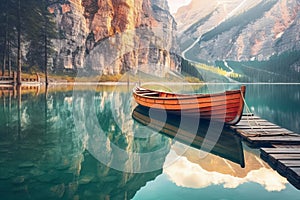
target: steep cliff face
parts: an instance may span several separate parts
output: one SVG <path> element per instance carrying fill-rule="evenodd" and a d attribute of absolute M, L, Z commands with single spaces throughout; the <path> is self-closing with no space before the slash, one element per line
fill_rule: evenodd
<path fill-rule="evenodd" d="M 55 68 L 83 69 L 85 70 L 96 71 L 102 74 L 115 74 L 130 70 L 136 70 L 142 65 L 155 65 L 163 68 L 179 70 L 179 61 L 177 57 L 172 54 L 176 48 L 174 45 L 175 32 L 175 21 L 168 11 L 167 1 L 133 0 L 73 0 L 65 1 L 61 0 L 53 4 L 50 8 L 56 16 L 56 20 L 60 30 L 60 34 L 65 38 L 55 41 L 57 54 L 53 61 Z M 145 67 L 151 71 L 150 67 Z"/>
<path fill-rule="evenodd" d="M 56 54 L 53 60 L 53 68 L 63 68 L 70 69 L 78 67 L 83 65 L 84 58 L 85 52 L 85 44 L 86 36 L 88 32 L 86 21 L 83 15 L 84 11 L 84 7 L 80 6 L 80 1 L 66 1 L 63 0 L 59 1 L 55 1 L 49 8 L 50 12 L 54 13 L 59 31 L 60 39 L 54 40 L 55 54 Z"/>
<path fill-rule="evenodd" d="M 256 60 L 267 60 L 273 55 L 278 55 L 288 51 L 295 51 L 300 50 L 300 46 L 299 42 L 300 36 L 300 3 L 296 0 L 281 0 L 279 1 L 269 0 L 267 1 L 260 1 L 251 7 L 249 7 L 241 12 L 237 12 L 243 4 L 243 0 L 238 4 L 234 15 L 230 14 L 234 9 L 230 11 L 228 15 L 223 15 L 223 20 L 219 21 L 212 26 L 208 27 L 207 24 L 214 18 L 216 18 L 216 11 L 209 12 L 206 16 L 197 21 L 194 25 L 187 28 L 183 34 L 187 37 L 194 38 L 202 37 L 194 45 L 186 55 L 198 59 L 211 60 L 211 61 L 224 59 L 237 61 Z"/>

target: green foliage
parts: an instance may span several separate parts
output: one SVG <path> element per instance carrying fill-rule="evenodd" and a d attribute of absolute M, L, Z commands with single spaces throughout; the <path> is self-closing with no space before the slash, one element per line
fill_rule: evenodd
<path fill-rule="evenodd" d="M 286 52 L 279 55 L 275 55 L 271 57 L 268 61 L 256 61 L 258 60 L 252 61 L 243 62 L 227 61 L 227 62 L 234 70 L 234 71 L 238 73 L 243 74 L 243 76 L 236 79 L 236 80 L 244 82 L 299 82 L 300 78 L 300 73 L 296 71 L 294 67 L 299 66 L 300 60 L 300 51 L 293 51 L 289 52 Z"/>
<path fill-rule="evenodd" d="M 54 22 L 54 16 L 47 10 L 48 0 L 28 0 L 24 1 L 20 0 L 4 0 L 0 5 L 0 45 L 1 50 L 0 55 L 0 66 L 5 67 L 9 62 L 13 64 L 13 69 L 16 69 L 17 57 L 15 53 L 18 49 L 26 45 L 27 54 L 26 58 L 22 58 L 22 65 L 28 65 L 29 67 L 38 66 L 44 69 L 45 57 L 45 49 L 47 49 L 50 53 L 52 48 L 51 39 L 57 36 L 56 26 Z M 21 38 L 20 45 L 17 41 L 17 35 L 19 31 Z"/>
<path fill-rule="evenodd" d="M 16 6 L 17 1 L 8 0 L 4 0 L 0 5 L 0 37 L 0 65 L 2 69 L 3 70 L 7 70 L 7 66 L 11 64 L 9 63 L 15 64 L 16 62 L 16 55 L 12 53 L 12 49 L 16 47 L 17 43 L 16 41 L 17 37 L 16 33 L 17 23 L 17 4 Z"/>
<path fill-rule="evenodd" d="M 33 66 L 36 65 L 41 67 L 43 70 L 47 65 L 47 61 L 49 56 L 51 56 L 51 52 L 53 52 L 53 45 L 51 40 L 58 37 L 58 33 L 56 25 L 54 21 L 54 15 L 50 14 L 47 8 L 48 6 L 48 1 L 44 0 L 39 1 L 35 0 L 34 10 L 36 10 L 32 14 L 31 19 L 34 23 L 27 27 L 28 29 L 27 39 L 30 43 L 27 56 L 29 66 Z"/>
<path fill-rule="evenodd" d="M 202 80 L 202 76 L 201 75 L 197 69 L 193 64 L 186 60 L 182 58 L 181 67 L 182 74 L 183 73 L 185 73 L 192 77 L 194 77 L 198 79 Z"/>

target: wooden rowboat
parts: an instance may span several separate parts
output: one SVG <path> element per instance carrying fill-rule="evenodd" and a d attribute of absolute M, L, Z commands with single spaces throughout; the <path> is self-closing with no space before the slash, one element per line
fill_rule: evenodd
<path fill-rule="evenodd" d="M 246 87 L 245 86 L 241 86 L 240 90 L 234 90 L 226 91 L 221 93 L 209 94 L 196 94 L 192 95 L 186 94 L 177 94 L 160 91 L 152 90 L 139 87 L 135 87 L 133 90 L 133 95 L 137 103 L 142 106 L 151 108 L 156 109 L 164 110 L 168 112 L 172 112 L 174 114 L 193 116 L 197 117 L 198 116 L 203 119 L 215 120 L 224 122 L 230 125 L 237 124 L 240 120 L 242 116 L 244 105 L 244 99 Z"/>
<path fill-rule="evenodd" d="M 134 110 L 132 114 L 133 119 L 139 123 L 150 128 L 159 132 L 182 143 L 207 152 L 211 153 L 220 157 L 238 164 L 243 168 L 245 167 L 244 155 L 242 143 L 240 137 L 233 133 L 228 127 L 223 127 L 222 131 L 218 136 L 219 127 L 212 127 L 207 120 L 202 121 L 198 121 L 198 124 L 194 124 L 183 122 L 182 121 L 180 116 L 169 113 L 168 112 L 163 121 L 161 117 L 166 114 L 161 110 L 150 111 L 150 108 L 139 106 L 137 106 Z M 215 137 L 207 136 L 208 132 L 210 128 L 212 133 L 218 138 L 215 141 Z M 195 121 L 192 119 L 187 119 L 186 122 Z M 194 128 L 195 126 L 197 126 L 195 131 Z"/>

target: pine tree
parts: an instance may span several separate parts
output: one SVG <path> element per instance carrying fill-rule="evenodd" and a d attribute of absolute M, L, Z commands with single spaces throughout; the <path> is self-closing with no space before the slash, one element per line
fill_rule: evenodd
<path fill-rule="evenodd" d="M 44 36 L 44 68 L 46 80 L 46 85 L 48 85 L 48 57 L 54 52 L 53 47 L 52 39 L 53 39 L 58 37 L 58 33 L 54 18 L 54 17 L 50 12 L 49 14 L 47 1 L 43 0 L 43 5 L 44 9 L 43 16 L 44 21 L 43 22 L 43 26 L 42 28 Z"/>
<path fill-rule="evenodd" d="M 21 13 L 21 0 L 18 0 L 17 3 L 18 4 L 17 11 L 17 23 L 16 27 L 17 31 L 17 85 L 21 85 L 21 27 L 21 18 L 22 20 Z"/>
<path fill-rule="evenodd" d="M 9 17 L 10 13 L 9 6 L 10 1 L 8 0 L 4 0 L 6 1 L 2 3 L 0 7 L 0 11 L 2 14 L 0 20 L 0 26 L 4 28 L 1 28 L 0 33 L 1 49 L 4 50 L 0 53 L 2 53 L 1 57 L 2 69 L 2 75 L 4 75 L 4 71 L 5 72 L 8 59 L 8 53 L 9 35 L 9 24 L 10 26 Z"/>
<path fill-rule="evenodd" d="M 24 1 L 18 0 L 5 0 L 0 6 L 0 26 L 4 28 L 0 28 L 0 45 L 1 49 L 0 54 L 0 62 L 2 74 L 3 74 L 7 67 L 11 70 L 12 64 L 16 64 L 17 74 L 17 83 L 21 85 L 22 57 L 22 45 L 29 44 L 27 55 L 27 64 L 30 66 L 37 66 L 45 70 L 45 74 L 47 74 L 47 64 L 49 55 L 53 52 L 51 40 L 57 36 L 56 26 L 54 22 L 54 16 L 48 12 L 48 0 L 28 0 Z M 15 58 L 13 52 L 17 53 L 16 54 Z"/>
<path fill-rule="evenodd" d="M 53 46 L 51 40 L 58 36 L 56 25 L 54 21 L 54 17 L 48 10 L 48 1 L 44 0 L 38 1 L 36 0 L 34 5 L 35 9 L 33 13 L 31 13 L 30 19 L 35 22 L 26 27 L 32 31 L 28 31 L 27 40 L 30 41 L 29 50 L 27 55 L 28 61 L 29 66 L 39 66 L 44 70 L 46 79 L 46 84 L 48 84 L 48 59 L 49 55 L 53 52 Z"/>

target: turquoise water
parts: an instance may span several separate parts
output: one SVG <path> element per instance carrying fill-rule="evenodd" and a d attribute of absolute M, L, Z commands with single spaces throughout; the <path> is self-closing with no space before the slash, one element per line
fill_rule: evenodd
<path fill-rule="evenodd" d="M 131 94 L 131 90 L 125 87 L 103 87 L 96 90 L 78 90 L 74 92 L 65 90 L 51 90 L 46 94 L 42 92 L 38 94 L 23 94 L 21 98 L 6 95 L 0 99 L 0 191 L 1 199 L 280 199 L 284 198 L 293 199 L 299 199 L 299 191 L 258 157 L 260 152 L 256 149 L 252 149 L 243 144 L 242 148 L 245 164 L 244 168 L 229 159 L 217 150 L 207 154 L 201 150 L 194 148 L 189 148 L 184 144 L 158 132 L 158 130 L 144 126 L 132 118 L 132 113 L 136 106 Z M 246 98 L 250 110 L 260 116 L 294 131 L 299 132 L 300 112 L 300 85 L 248 85 Z M 217 141 L 216 145 L 224 146 L 227 142 Z M 208 88 L 219 90 L 224 89 L 219 86 Z M 221 87 L 237 88 L 229 85 Z M 164 116 L 160 116 L 162 121 L 164 121 Z M 194 91 L 206 90 L 202 88 Z"/>

